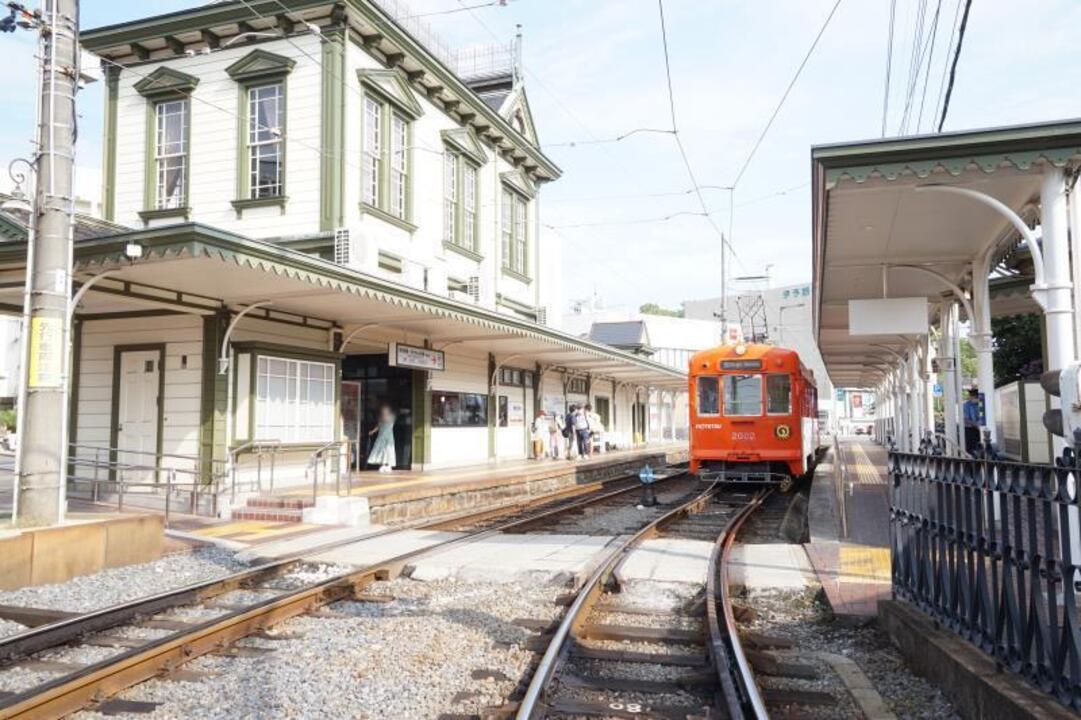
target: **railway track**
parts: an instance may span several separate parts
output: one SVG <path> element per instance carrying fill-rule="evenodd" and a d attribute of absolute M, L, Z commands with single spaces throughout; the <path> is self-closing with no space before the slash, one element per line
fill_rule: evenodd
<path fill-rule="evenodd" d="M 501 506 L 413 524 L 409 528 L 465 530 L 463 535 L 367 566 L 314 581 L 309 576 L 320 568 L 305 558 L 357 540 L 327 544 L 295 556 L 264 564 L 245 571 L 37 627 L 0 640 L 0 670 L 16 669 L 45 678 L 15 692 L 0 693 L 0 719 L 61 717 L 94 704 L 101 709 L 108 698 L 149 678 L 183 674 L 182 664 L 208 653 L 228 654 L 251 649 L 232 646 L 236 641 L 249 636 L 265 636 L 269 627 L 344 599 L 381 601 L 364 590 L 375 581 L 397 577 L 407 565 L 423 555 L 458 544 L 475 541 L 498 532 L 531 526 L 599 504 L 615 501 L 642 488 L 636 478 L 621 478 L 571 488 Z M 87 665 L 34 658 L 56 647 L 85 647 L 118 651 Z M 165 632 L 153 638 L 132 636 L 132 630 Z M 367 537 L 363 540 L 403 529 L 399 527 Z M 239 601 L 229 599 L 234 592 L 244 596 Z"/>
<path fill-rule="evenodd" d="M 739 639 L 728 593 L 727 559 L 743 521 L 760 507 L 766 494 L 724 494 L 716 485 L 661 516 L 615 547 L 581 587 L 552 637 L 514 714 L 520 720 L 554 717 L 652 718 L 679 719 L 722 717 L 737 718 L 766 718 L 767 714 Z M 634 549 L 653 537 L 713 542 L 704 597 L 664 610 L 626 600 L 619 591 L 617 573 Z"/>

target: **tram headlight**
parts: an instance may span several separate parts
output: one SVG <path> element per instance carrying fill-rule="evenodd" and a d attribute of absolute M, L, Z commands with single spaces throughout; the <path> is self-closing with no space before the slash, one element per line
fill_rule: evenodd
<path fill-rule="evenodd" d="M 775 434 L 778 439 L 785 440 L 789 439 L 791 436 L 791 427 L 786 424 L 778 424 L 775 428 Z"/>

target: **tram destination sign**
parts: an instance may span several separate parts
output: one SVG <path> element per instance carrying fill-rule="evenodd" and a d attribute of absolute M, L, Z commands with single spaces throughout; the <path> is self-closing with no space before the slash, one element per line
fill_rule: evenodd
<path fill-rule="evenodd" d="M 721 370 L 760 370 L 762 367 L 762 361 L 759 359 L 743 359 L 739 360 L 721 360 Z"/>
<path fill-rule="evenodd" d="M 431 371 L 445 371 L 445 355 L 443 351 L 413 346 L 393 342 L 389 344 L 388 357 L 388 364 L 392 366 Z"/>

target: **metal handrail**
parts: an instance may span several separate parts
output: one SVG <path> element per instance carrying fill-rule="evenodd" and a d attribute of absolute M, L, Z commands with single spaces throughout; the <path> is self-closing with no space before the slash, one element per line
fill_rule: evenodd
<path fill-rule="evenodd" d="M 173 493 L 187 491 L 190 495 L 189 509 L 192 514 L 197 513 L 200 491 L 204 486 L 197 472 L 190 472 L 177 468 L 162 468 L 158 466 L 134 464 L 108 460 L 103 462 L 99 459 L 72 458 L 70 462 L 73 467 L 86 468 L 93 468 L 94 475 L 89 477 L 69 472 L 68 481 L 73 484 L 86 483 L 91 484 L 91 502 L 101 503 L 101 487 L 115 488 L 117 493 L 117 512 L 123 512 L 125 495 L 135 488 L 145 487 L 160 491 L 164 489 L 164 525 L 169 528 Z M 153 473 L 155 480 L 151 482 L 143 481 L 129 481 L 122 476 L 125 471 L 143 471 Z M 177 482 L 177 475 L 190 475 L 192 480 L 186 482 Z M 102 467 L 109 472 L 104 480 L 98 475 Z M 163 473 L 165 477 L 164 483 L 159 478 Z"/>
<path fill-rule="evenodd" d="M 310 454 L 305 470 L 305 481 L 310 475 L 312 482 L 312 497 L 313 503 L 318 495 L 318 488 L 320 484 L 320 467 L 324 467 L 324 479 L 325 477 L 325 461 L 329 452 L 333 450 L 335 479 L 335 494 L 341 496 L 341 480 L 342 470 L 341 465 L 343 447 L 345 451 L 345 458 L 349 457 L 349 446 L 351 441 L 347 439 L 340 439 L 327 442 L 317 448 Z M 351 477 L 349 489 L 351 490 Z"/>
<path fill-rule="evenodd" d="M 235 501 L 237 492 L 237 460 L 241 453 L 249 450 L 256 458 L 256 490 L 262 492 L 262 479 L 263 457 L 270 455 L 269 491 L 273 491 L 277 455 L 281 452 L 282 442 L 278 439 L 253 439 L 229 450 L 229 467 L 231 501 Z"/>

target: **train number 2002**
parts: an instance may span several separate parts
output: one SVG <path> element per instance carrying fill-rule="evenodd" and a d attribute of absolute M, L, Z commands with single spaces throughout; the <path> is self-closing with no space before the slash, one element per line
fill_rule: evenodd
<path fill-rule="evenodd" d="M 753 441 L 757 438 L 755 432 L 751 431 L 736 431 L 731 433 L 731 439 L 734 441 Z"/>

